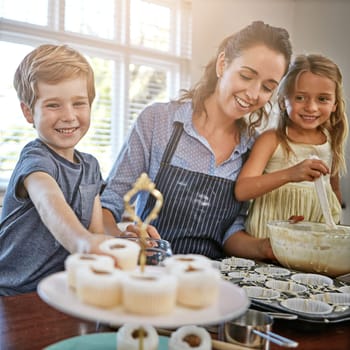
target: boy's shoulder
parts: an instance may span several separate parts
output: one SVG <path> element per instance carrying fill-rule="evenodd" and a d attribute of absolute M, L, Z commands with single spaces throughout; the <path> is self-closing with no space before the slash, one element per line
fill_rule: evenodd
<path fill-rule="evenodd" d="M 76 149 L 75 148 L 75 153 L 78 158 L 85 163 L 98 163 L 98 161 L 96 157 L 93 154 L 85 152 L 80 151 Z"/>
<path fill-rule="evenodd" d="M 51 158 L 53 162 L 61 161 L 65 162 L 67 161 L 50 148 L 42 141 L 39 139 L 35 139 L 26 144 L 23 148 L 21 152 L 22 158 L 26 156 L 35 157 L 35 156 L 40 157 L 45 157 L 49 161 Z M 95 156 L 90 153 L 82 152 L 76 149 L 75 148 L 75 152 L 79 159 L 85 162 L 98 162 Z"/>
<path fill-rule="evenodd" d="M 50 154 L 50 150 L 49 149 L 43 142 L 38 139 L 36 139 L 29 142 L 22 148 L 21 153 L 21 158 L 28 157 L 39 157 L 41 156 L 46 157 Z"/>

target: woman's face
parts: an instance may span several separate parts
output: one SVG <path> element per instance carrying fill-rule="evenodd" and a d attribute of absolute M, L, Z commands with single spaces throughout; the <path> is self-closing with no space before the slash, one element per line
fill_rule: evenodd
<path fill-rule="evenodd" d="M 263 106 L 268 102 L 279 83 L 286 69 L 286 62 L 285 58 L 282 54 L 270 49 L 263 45 L 258 45 L 245 50 L 228 65 L 225 62 L 224 54 L 220 55 L 217 62 L 217 72 L 220 77 L 217 85 L 216 92 L 218 105 L 224 114 L 235 120 L 240 118 L 257 110 Z"/>

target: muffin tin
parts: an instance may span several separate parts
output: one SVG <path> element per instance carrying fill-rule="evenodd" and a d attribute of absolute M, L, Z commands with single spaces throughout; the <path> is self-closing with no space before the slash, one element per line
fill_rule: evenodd
<path fill-rule="evenodd" d="M 243 288 L 246 292 L 252 304 L 267 311 L 275 311 L 296 314 L 300 320 L 316 323 L 332 323 L 350 320 L 350 283 L 343 282 L 320 274 L 312 273 L 302 273 L 298 271 L 270 264 L 255 261 L 253 260 L 233 257 L 222 259 L 218 265 L 223 278 Z"/>

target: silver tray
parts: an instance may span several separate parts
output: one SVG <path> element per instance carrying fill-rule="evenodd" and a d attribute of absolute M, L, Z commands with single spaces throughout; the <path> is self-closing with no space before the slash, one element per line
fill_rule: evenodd
<path fill-rule="evenodd" d="M 223 278 L 241 287 L 245 288 L 252 305 L 267 311 L 283 312 L 298 315 L 298 319 L 308 322 L 317 323 L 335 323 L 350 320 L 350 304 L 348 300 L 344 301 L 346 305 L 334 305 L 331 300 L 327 300 L 329 295 L 339 297 L 336 293 L 341 293 L 344 288 L 350 288 L 350 283 L 338 279 L 311 273 L 307 273 L 285 268 L 281 266 L 259 262 L 252 260 L 232 257 L 224 259 L 218 263 Z M 294 298 L 309 300 L 314 300 L 319 298 L 319 294 L 325 295 L 324 303 L 330 305 L 331 311 L 321 312 L 303 311 L 288 308 L 282 305 L 294 301 L 288 300 Z M 288 289 L 275 288 L 285 284 L 303 285 L 305 290 L 300 292 L 293 292 Z M 300 274 L 310 276 L 312 283 L 316 282 L 320 277 L 321 283 L 309 284 L 307 279 L 300 283 L 300 280 L 295 281 Z M 346 299 L 350 297 L 347 292 Z"/>

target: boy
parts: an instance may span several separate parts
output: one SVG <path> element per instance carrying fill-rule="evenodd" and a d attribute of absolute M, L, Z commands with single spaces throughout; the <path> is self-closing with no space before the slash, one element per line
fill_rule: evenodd
<path fill-rule="evenodd" d="M 9 183 L 4 199 L 0 228 L 0 295 L 10 295 L 34 291 L 42 278 L 53 273 L 64 269 L 64 261 L 69 253 L 80 252 L 99 253 L 99 243 L 111 237 L 103 234 L 102 211 L 99 196 L 103 181 L 97 160 L 91 155 L 77 151 L 75 147 L 89 129 L 91 108 L 95 95 L 93 70 L 87 61 L 80 53 L 65 45 L 41 45 L 26 56 L 17 68 L 14 78 L 14 84 L 25 119 L 37 130 L 38 138 L 27 144 L 22 151 Z"/>

